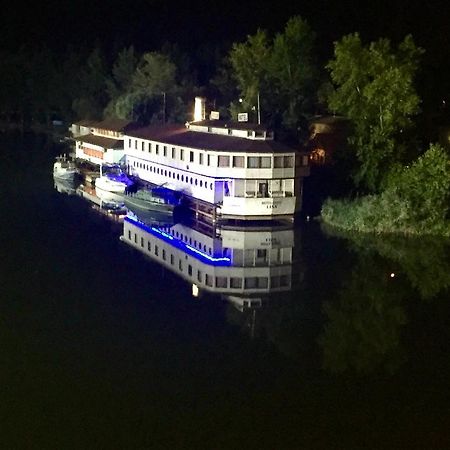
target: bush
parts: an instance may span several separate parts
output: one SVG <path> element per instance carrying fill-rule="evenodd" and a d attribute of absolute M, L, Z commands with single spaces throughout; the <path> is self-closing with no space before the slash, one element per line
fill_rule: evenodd
<path fill-rule="evenodd" d="M 387 186 L 379 195 L 371 195 L 352 200 L 327 200 L 322 207 L 322 218 L 325 223 L 350 231 L 379 233 L 430 234 L 450 236 L 449 208 L 450 194 L 450 159 L 447 153 L 438 145 L 431 145 L 429 149 L 410 166 L 395 170 L 389 175 Z"/>

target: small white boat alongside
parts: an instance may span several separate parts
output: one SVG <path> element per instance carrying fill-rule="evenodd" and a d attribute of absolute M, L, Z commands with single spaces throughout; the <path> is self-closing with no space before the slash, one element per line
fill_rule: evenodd
<path fill-rule="evenodd" d="M 79 172 L 75 165 L 73 161 L 70 160 L 64 155 L 56 158 L 56 160 L 53 166 L 53 178 L 66 181 L 73 181 Z"/>
<path fill-rule="evenodd" d="M 95 180 L 95 184 L 96 188 L 101 189 L 105 191 L 116 193 L 124 193 L 133 183 L 121 169 L 118 165 L 102 165 L 100 168 L 100 177 Z"/>

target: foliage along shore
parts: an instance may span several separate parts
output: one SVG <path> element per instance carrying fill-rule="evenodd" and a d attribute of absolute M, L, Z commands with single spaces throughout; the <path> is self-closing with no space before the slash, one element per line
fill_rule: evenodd
<path fill-rule="evenodd" d="M 384 189 L 378 194 L 373 194 L 354 199 L 327 199 L 322 208 L 321 217 L 324 223 L 348 231 L 379 234 L 384 233 L 393 233 L 409 235 L 436 235 L 450 237 L 450 158 L 446 151 L 438 145 L 431 145 L 429 149 L 409 166 L 394 170 L 389 176 Z"/>

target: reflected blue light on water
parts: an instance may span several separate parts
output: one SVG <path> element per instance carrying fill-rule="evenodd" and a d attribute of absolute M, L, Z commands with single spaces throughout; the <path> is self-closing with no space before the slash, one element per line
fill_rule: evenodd
<path fill-rule="evenodd" d="M 169 243 L 173 246 L 187 253 L 191 256 L 200 260 L 205 263 L 217 266 L 231 266 L 231 259 L 228 257 L 213 257 L 189 245 L 158 228 L 147 225 L 144 223 L 129 216 L 126 216 L 124 220 L 151 234 L 155 235 Z"/>

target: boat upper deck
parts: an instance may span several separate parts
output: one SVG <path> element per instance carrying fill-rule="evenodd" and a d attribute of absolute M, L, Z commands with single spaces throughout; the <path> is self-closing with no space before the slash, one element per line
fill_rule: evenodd
<path fill-rule="evenodd" d="M 131 130 L 126 133 L 125 138 L 135 138 L 158 142 L 164 144 L 197 149 L 215 151 L 237 152 L 252 153 L 278 153 L 295 152 L 295 149 L 274 140 L 254 139 L 250 139 L 228 135 L 204 132 L 194 131 L 183 125 L 177 124 L 168 124 L 166 125 L 155 125 Z"/>

